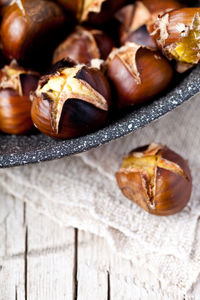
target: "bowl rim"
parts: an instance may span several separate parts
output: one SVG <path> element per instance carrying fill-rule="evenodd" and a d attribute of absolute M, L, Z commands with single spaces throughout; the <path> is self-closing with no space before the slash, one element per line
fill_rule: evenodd
<path fill-rule="evenodd" d="M 44 136 L 48 145 L 42 148 L 39 148 L 34 151 L 23 151 L 23 149 L 14 150 L 14 152 L 9 154 L 5 153 L 0 148 L 0 168 L 24 165 L 26 164 L 52 160 L 61 158 L 65 156 L 69 156 L 90 150 L 90 149 L 95 148 L 116 139 L 129 134 L 143 127 L 160 118 L 191 98 L 193 96 L 200 92 L 200 65 L 198 65 L 181 81 L 173 88 L 169 92 L 164 94 L 160 97 L 155 98 L 154 101 L 136 109 L 122 117 L 120 120 L 116 120 L 107 126 L 95 132 L 78 138 L 61 141 L 59 140 L 51 144 L 52 139 Z M 13 137 L 16 139 L 22 137 Z"/>

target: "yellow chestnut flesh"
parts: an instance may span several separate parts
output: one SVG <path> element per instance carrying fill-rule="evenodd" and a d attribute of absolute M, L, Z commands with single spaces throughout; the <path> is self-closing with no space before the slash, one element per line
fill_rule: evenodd
<path fill-rule="evenodd" d="M 154 31 L 153 30 L 152 35 L 156 40 L 158 45 L 162 51 L 164 55 L 170 59 L 174 59 L 180 62 L 188 64 L 195 64 L 199 63 L 200 59 L 200 8 L 184 8 L 175 10 L 165 14 L 157 19 L 153 27 Z"/>

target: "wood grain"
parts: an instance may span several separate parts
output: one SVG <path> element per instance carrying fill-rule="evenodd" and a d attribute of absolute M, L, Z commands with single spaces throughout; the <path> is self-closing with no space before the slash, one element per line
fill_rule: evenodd
<path fill-rule="evenodd" d="M 156 299 L 156 294 L 148 289 L 148 285 L 144 287 L 134 279 L 135 267 L 133 263 L 128 260 L 122 258 L 114 252 L 104 239 L 77 229 L 62 227 L 52 221 L 45 216 L 40 215 L 36 212 L 28 205 L 10 199 L 10 201 L 1 202 L 0 219 L 0 300 L 92 300 L 141 300 Z M 200 285 L 196 283 L 192 288 L 194 295 L 198 295 Z M 142 274 L 144 281 L 148 282 L 148 277 L 144 279 L 143 270 L 136 270 Z M 190 300 L 187 296 L 185 299 Z"/>
<path fill-rule="evenodd" d="M 101 300 L 118 299 L 132 299 L 132 288 L 127 288 L 131 283 L 131 270 L 132 266 L 129 262 L 118 257 L 107 244 L 105 240 L 94 235 L 72 228 L 68 228 L 62 227 L 31 209 L 29 205 L 16 202 L 11 200 L 10 202 L 4 202 L 4 213 L 0 227 L 0 257 L 0 300 L 42 300 L 46 299 L 51 300 L 82 300 L 97 299 Z M 127 283 L 126 275 L 129 279 L 129 283 Z M 122 297 L 126 294 L 126 298 Z"/>

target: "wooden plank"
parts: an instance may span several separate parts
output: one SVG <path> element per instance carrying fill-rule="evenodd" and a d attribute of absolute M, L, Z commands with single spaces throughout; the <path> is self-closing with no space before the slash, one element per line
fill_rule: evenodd
<path fill-rule="evenodd" d="M 74 262 L 75 250 L 74 246 L 75 236 L 75 230 L 72 228 L 66 228 L 62 227 L 48 219 L 47 217 L 39 215 L 27 206 L 27 216 L 26 214 L 28 232 L 27 241 L 27 299 L 33 300 L 31 299 L 66 300 L 72 300 L 74 297 Z"/>
<path fill-rule="evenodd" d="M 117 255 L 104 239 L 88 233 L 71 228 L 62 227 L 45 216 L 40 215 L 27 205 L 24 205 L 20 202 L 11 199 L 5 203 L 1 213 L 0 218 L 1 223 L 0 228 L 1 235 L 0 236 L 0 252 L 2 255 L 0 265 L 0 300 L 31 300 L 35 299 L 40 300 L 48 299 L 59 300 L 88 300 L 92 299 L 107 300 L 130 300 L 149 299 L 157 295 L 147 292 L 149 287 L 138 284 L 134 277 L 135 272 L 134 267 L 130 261 L 124 259 Z M 148 282 L 148 278 L 144 278 L 144 282 Z M 136 271 L 139 272 L 143 273 L 141 269 Z M 199 288 L 194 285 L 194 289 Z"/>
<path fill-rule="evenodd" d="M 12 259 L 7 259 L 2 262 L 2 268 L 0 272 L 0 300 L 23 300 L 25 299 L 24 276 L 24 261 L 22 257 L 16 258 Z"/>
<path fill-rule="evenodd" d="M 25 269 L 24 260 L 25 238 L 24 213 L 24 206 L 22 202 L 17 202 L 10 196 L 3 194 L 3 191 L 1 191 L 1 197 L 0 201 L 1 205 L 0 222 L 0 300 L 12 300 L 16 299 L 25 300 L 25 284 L 24 275 Z"/>
<path fill-rule="evenodd" d="M 108 299 L 109 290 L 108 287 L 108 275 L 109 263 L 107 250 L 107 246 L 104 240 L 96 236 L 82 231 L 78 231 L 77 234 L 77 289 L 77 299 L 80 300 L 99 299 L 104 300 Z"/>
<path fill-rule="evenodd" d="M 148 285 L 148 274 L 146 271 L 146 278 L 144 277 L 142 269 L 137 269 L 137 273 L 141 274 L 144 283 L 143 287 L 137 280 L 138 277 L 135 272 L 133 264 L 128 260 L 123 258 L 116 253 L 106 241 L 105 239 L 82 231 L 78 231 L 77 240 L 77 299 L 80 300 L 98 299 L 115 300 L 131 300 L 158 299 L 156 294 L 152 291 Z"/>

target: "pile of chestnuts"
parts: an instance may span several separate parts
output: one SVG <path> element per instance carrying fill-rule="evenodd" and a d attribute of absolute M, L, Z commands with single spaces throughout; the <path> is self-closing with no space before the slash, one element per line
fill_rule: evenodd
<path fill-rule="evenodd" d="M 166 0 L 59 0 L 0 0 L 1 27 L 0 44 L 1 65 L 0 76 L 0 131 L 9 134 L 25 134 L 37 129 L 50 137 L 61 139 L 75 138 L 97 130 L 105 126 L 115 115 L 119 111 L 125 108 L 151 101 L 168 87 L 176 74 L 184 72 L 200 62 L 200 7 L 191 7 L 191 1 Z"/>

